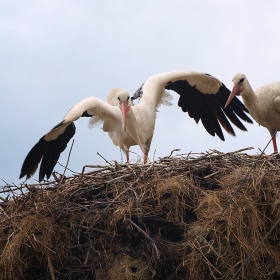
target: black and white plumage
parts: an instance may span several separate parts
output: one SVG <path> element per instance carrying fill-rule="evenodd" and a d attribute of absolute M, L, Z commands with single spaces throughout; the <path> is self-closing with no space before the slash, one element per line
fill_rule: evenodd
<path fill-rule="evenodd" d="M 246 130 L 240 119 L 246 122 L 253 123 L 246 113 L 248 112 L 244 105 L 234 96 L 228 108 L 223 108 L 229 96 L 230 92 L 219 80 L 208 74 L 192 71 L 174 71 L 151 76 L 131 98 L 127 92 L 119 88 L 112 89 L 108 96 L 108 103 L 94 97 L 90 97 L 83 100 L 76 104 L 65 116 L 62 121 L 40 139 L 38 143 L 31 149 L 24 162 L 21 171 L 20 178 L 26 176 L 27 179 L 33 175 L 41 161 L 39 176 L 40 182 L 45 176 L 49 178 L 60 155 L 64 150 L 68 143 L 75 133 L 75 127 L 74 122 L 81 117 L 91 117 L 90 122 L 90 127 L 100 122 L 103 122 L 103 131 L 107 132 L 115 145 L 120 147 L 126 156 L 127 162 L 129 162 L 129 148 L 135 145 L 139 145 L 144 155 L 144 163 L 146 163 L 154 131 L 157 108 L 160 104 L 164 103 L 166 97 L 165 90 L 172 90 L 176 92 L 180 95 L 178 105 L 185 112 L 198 123 L 201 120 L 207 132 L 214 136 L 217 134 L 220 139 L 224 141 L 224 137 L 221 126 L 231 135 L 235 134 L 230 122 L 242 130 Z M 137 105 L 133 106 L 132 100 L 142 97 Z"/>

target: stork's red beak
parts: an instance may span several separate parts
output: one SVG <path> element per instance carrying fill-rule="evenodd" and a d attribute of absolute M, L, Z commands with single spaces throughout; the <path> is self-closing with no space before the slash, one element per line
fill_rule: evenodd
<path fill-rule="evenodd" d="M 224 107 L 225 108 L 229 105 L 233 98 L 237 95 L 239 95 L 240 87 L 240 85 L 236 84 L 235 84 L 230 94 L 226 103 Z"/>
<path fill-rule="evenodd" d="M 121 104 L 121 108 L 123 120 L 123 128 L 125 132 L 126 130 L 126 117 L 128 112 L 130 108 L 127 103 L 126 101 L 122 101 Z"/>

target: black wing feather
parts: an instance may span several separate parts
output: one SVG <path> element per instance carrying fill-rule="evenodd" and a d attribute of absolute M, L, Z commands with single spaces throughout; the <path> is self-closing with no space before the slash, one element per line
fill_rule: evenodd
<path fill-rule="evenodd" d="M 56 139 L 49 142 L 49 144 L 48 148 L 42 158 L 42 161 L 40 166 L 39 177 L 39 181 L 43 180 L 46 175 L 47 180 L 48 179 L 49 179 L 54 168 L 58 160 L 60 155 L 66 148 L 68 143 L 75 133 L 75 126 L 73 122 L 67 126 L 63 134 L 62 134 Z"/>
<path fill-rule="evenodd" d="M 230 124 L 224 112 L 223 108 L 221 108 L 221 107 L 214 95 L 207 95 L 207 97 L 209 101 L 210 104 L 211 102 L 211 106 L 214 112 L 215 116 L 225 130 L 230 134 L 234 136 L 235 136 L 235 133 Z"/>
<path fill-rule="evenodd" d="M 195 86 L 191 86 L 187 80 L 181 80 L 173 82 L 168 82 L 165 87 L 168 90 L 172 90 L 178 93 L 180 96 L 178 103 L 183 112 L 188 112 L 189 116 L 197 122 L 201 119 L 204 126 L 208 133 L 214 136 L 217 134 L 220 139 L 224 141 L 224 136 L 220 124 L 229 134 L 235 135 L 234 131 L 228 119 L 235 125 L 242 130 L 247 130 L 239 119 L 240 118 L 247 122 L 252 123 L 252 120 L 245 114 L 249 112 L 244 105 L 236 96 L 225 110 L 224 107 L 230 93 L 229 89 L 227 89 L 223 83 L 216 94 L 206 94 L 199 91 Z"/>
<path fill-rule="evenodd" d="M 221 124 L 224 125 L 222 117 L 219 111 L 219 107 L 217 105 L 215 100 L 212 95 L 207 95 L 205 100 L 206 100 L 207 105 L 201 109 L 207 113 L 205 115 L 212 128 L 213 135 L 212 133 L 211 135 L 215 136 L 215 132 L 217 134 L 220 139 L 224 141 L 224 136 L 221 128 L 219 122 L 219 120 Z M 203 119 L 202 117 L 202 122 L 204 125 Z M 230 129 L 228 132 L 231 133 Z M 228 125 L 230 126 L 229 122 Z"/>
<path fill-rule="evenodd" d="M 42 160 L 40 167 L 39 176 L 39 181 L 43 180 L 45 176 L 49 178 L 58 160 L 60 155 L 66 148 L 68 143 L 75 133 L 75 126 L 73 122 L 66 127 L 64 132 L 57 139 L 50 141 L 46 141 L 43 136 L 30 151 L 26 157 L 23 164 L 21 169 L 20 178 L 26 176 L 26 179 L 28 179 L 35 173 L 40 162 Z M 53 128 L 54 129 L 62 125 L 62 122 Z"/>
<path fill-rule="evenodd" d="M 26 179 L 29 179 L 36 171 L 39 164 L 49 145 L 49 142 L 45 141 L 44 137 L 42 137 L 30 151 L 26 157 L 23 163 L 21 170 L 20 177 L 19 176 L 20 179 L 26 175 Z"/>
<path fill-rule="evenodd" d="M 253 122 L 248 116 L 246 113 L 250 113 L 249 112 L 243 103 L 236 97 L 233 99 L 226 109 L 224 109 L 224 105 L 225 105 L 227 100 L 230 93 L 229 89 L 225 87 L 224 83 L 221 88 L 219 90 L 215 97 L 221 106 L 221 107 L 225 113 L 230 115 L 229 111 L 235 114 L 243 120 L 249 123 L 253 123 Z M 239 127 L 238 124 L 234 124 L 239 128 L 243 130 L 244 126 L 242 125 Z M 231 117 L 229 116 L 228 116 L 229 118 Z M 243 126 L 243 128 L 240 127 Z M 229 106 L 229 110 L 228 108 Z"/>

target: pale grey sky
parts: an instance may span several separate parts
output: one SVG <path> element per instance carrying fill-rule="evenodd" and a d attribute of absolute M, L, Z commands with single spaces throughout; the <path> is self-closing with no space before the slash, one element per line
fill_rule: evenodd
<path fill-rule="evenodd" d="M 280 58 L 280 1 L 241 0 L 163 1 L 156 0 L 128 1 L 110 1 L 34 0 L 16 1 L 0 1 L 0 110 L 1 114 L 0 125 L 1 132 L 0 143 L 0 178 L 9 183 L 18 183 L 21 166 L 28 152 L 43 135 L 61 120 L 68 110 L 81 99 L 92 96 L 105 100 L 110 89 L 114 87 L 122 87 L 132 94 L 151 75 L 163 72 L 177 70 L 194 70 L 208 73 L 220 79 L 228 88 L 232 89 L 232 78 L 237 72 L 245 73 L 254 89 L 275 80 L 280 80 L 279 66 Z M 167 156 L 173 149 L 180 148 L 180 153 L 199 152 L 215 149 L 225 152 L 252 146 L 256 148 L 250 153 L 258 153 L 258 148 L 262 149 L 271 137 L 266 129 L 257 125 L 245 124 L 249 132 L 243 132 L 235 128 L 236 138 L 224 132 L 226 141 L 222 142 L 219 138 L 210 136 L 200 122 L 198 125 L 178 108 L 174 97 L 172 107 L 161 107 L 158 114 L 155 133 L 150 152 L 150 159 Z M 69 166 L 73 171 L 80 172 L 85 164 L 105 164 L 97 152 L 109 161 L 114 160 L 125 160 L 118 147 L 114 146 L 107 134 L 97 128 L 90 131 L 87 127 L 88 119 L 82 119 L 76 122 L 77 129 Z M 66 164 L 70 144 L 60 159 L 61 164 Z M 27 182 L 32 183 L 39 178 L 37 173 Z M 131 150 L 142 156 L 140 149 L 133 146 Z M 57 165 L 55 169 L 62 173 L 64 169 Z M 271 153 L 273 149 L 271 144 L 266 153 Z M 133 163 L 138 157 L 131 155 Z"/>

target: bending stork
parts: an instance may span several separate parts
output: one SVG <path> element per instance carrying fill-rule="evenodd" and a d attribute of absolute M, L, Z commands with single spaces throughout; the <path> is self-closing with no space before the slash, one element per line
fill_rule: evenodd
<path fill-rule="evenodd" d="M 207 132 L 214 136 L 217 134 L 220 139 L 224 141 L 224 138 L 221 126 L 231 135 L 235 135 L 234 131 L 229 120 L 235 125 L 242 130 L 246 130 L 239 118 L 252 124 L 252 120 L 246 115 L 247 109 L 236 97 L 232 99 L 231 104 L 228 108 L 224 109 L 224 104 L 229 96 L 230 92 L 219 80 L 214 77 L 204 73 L 189 71 L 174 71 L 151 76 L 135 94 L 131 99 L 127 92 L 119 88 L 111 90 L 108 96 L 108 103 L 94 97 L 90 97 L 83 100 L 76 104 L 65 116 L 63 120 L 41 138 L 28 154 L 23 164 L 21 171 L 20 178 L 24 177 L 29 178 L 34 174 L 41 160 L 39 182 L 45 177 L 49 178 L 59 158 L 61 152 L 66 148 L 67 144 L 75 133 L 75 127 L 74 122 L 81 117 L 91 117 L 89 126 L 94 126 L 99 122 L 103 122 L 103 131 L 107 132 L 115 145 L 120 147 L 125 154 L 127 162 L 129 162 L 129 148 L 135 145 L 139 145 L 144 155 L 144 162 L 146 164 L 155 126 L 156 109 L 159 105 L 165 102 L 168 97 L 164 94 L 166 89 L 175 91 L 180 95 L 178 106 L 198 123 L 201 120 Z M 141 98 L 138 104 L 134 107 L 131 100 L 140 97 L 141 94 Z"/>
<path fill-rule="evenodd" d="M 256 122 L 265 127 L 269 130 L 271 136 L 273 141 L 274 152 L 278 152 L 276 140 L 276 131 L 279 130 L 280 122 L 280 82 L 273 82 L 269 84 L 260 87 L 254 92 L 250 85 L 248 80 L 244 74 L 236 74 L 233 78 L 234 85 L 231 93 L 226 103 L 225 107 L 230 106 L 233 98 L 237 95 L 241 95 L 245 105 Z"/>

